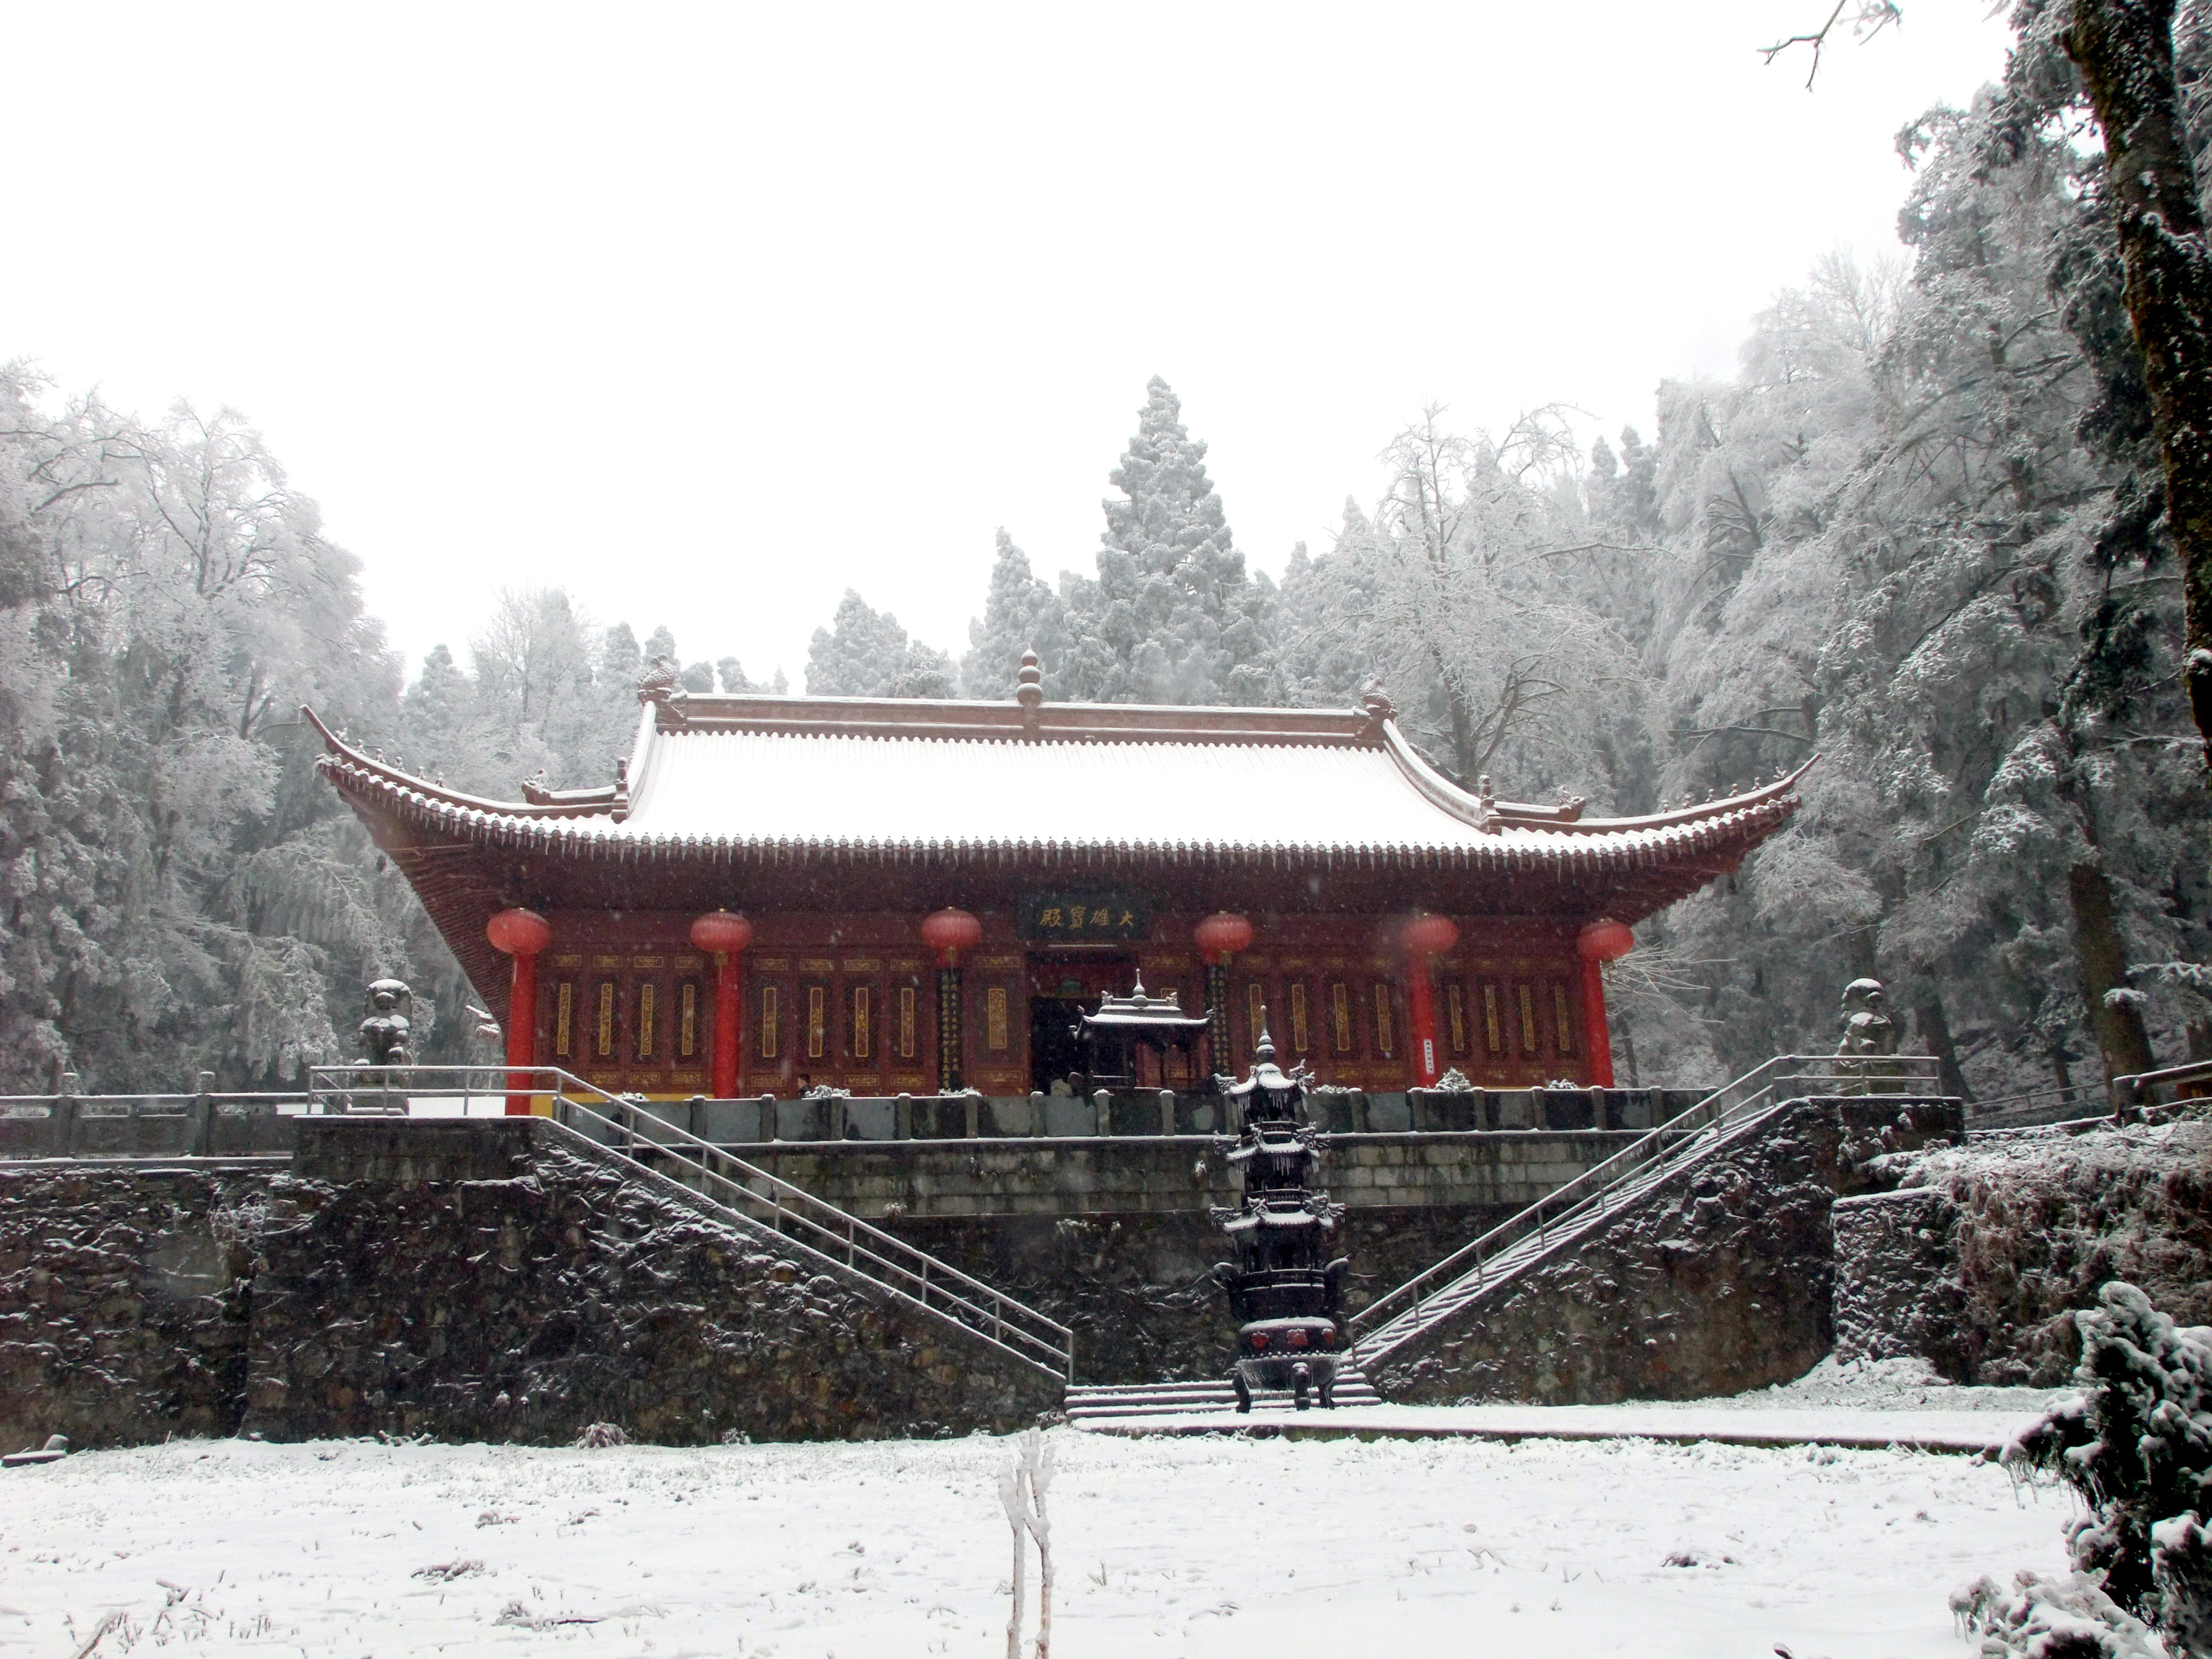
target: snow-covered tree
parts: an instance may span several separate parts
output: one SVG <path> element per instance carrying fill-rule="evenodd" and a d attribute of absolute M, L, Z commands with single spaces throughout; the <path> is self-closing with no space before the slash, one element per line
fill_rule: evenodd
<path fill-rule="evenodd" d="M 1046 695 L 1055 699 L 1066 698 L 1069 672 L 1066 606 L 1049 584 L 1034 575 L 1027 556 L 1002 526 L 997 532 L 997 549 L 982 617 L 969 623 L 969 649 L 962 659 L 961 678 L 963 694 L 973 698 L 1001 700 L 1012 697 L 1024 651 L 1035 648 L 1044 665 Z"/>
<path fill-rule="evenodd" d="M 1249 576 L 1204 463 L 1207 446 L 1188 436 L 1175 392 L 1158 376 L 1152 379 L 1137 432 L 1109 479 L 1122 494 L 1103 502 L 1108 521 L 1094 578 L 1066 575 L 1061 581 L 1070 648 L 1065 667 L 1046 659 L 1071 696 L 1091 701 L 1196 704 L 1264 702 L 1271 582 Z"/>
<path fill-rule="evenodd" d="M 817 629 L 810 644 L 806 683 L 808 695 L 885 697 L 950 697 L 954 692 L 954 669 L 949 655 L 911 639 L 893 614 L 872 609 L 856 591 L 848 589 L 837 606 L 830 629 Z"/>

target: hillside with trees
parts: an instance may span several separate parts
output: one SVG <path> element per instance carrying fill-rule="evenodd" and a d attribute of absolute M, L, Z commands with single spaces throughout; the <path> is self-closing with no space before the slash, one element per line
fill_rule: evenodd
<path fill-rule="evenodd" d="M 2104 167 L 2065 61 L 2028 39 L 2006 83 L 1906 130 L 1905 267 L 1828 258 L 1752 322 L 1734 378 L 1662 385 L 1655 430 L 1595 436 L 1552 409 L 1485 433 L 1431 408 L 1379 445 L 1388 484 L 1376 500 L 1350 500 L 1328 546 L 1291 550 L 1279 580 L 1249 568 L 1175 391 L 1154 378 L 1104 496 L 1099 547 L 1054 571 L 1004 531 L 957 659 L 848 590 L 808 650 L 811 695 L 1007 697 L 1030 646 L 1054 700 L 1344 706 L 1379 686 L 1417 745 L 1449 777 L 1522 799 L 1584 795 L 1595 812 L 1634 813 L 1729 792 L 1815 757 L 1799 819 L 1735 877 L 1655 920 L 1614 973 L 1624 1080 L 1703 1082 L 1832 1037 L 1835 992 L 1856 974 L 1882 977 L 1954 1088 L 1987 1100 L 2037 1089 L 2092 1097 L 2106 1073 L 2212 1054 L 2205 766 L 2184 675 L 2182 594 L 2151 396 L 2132 334 Z M 707 641 L 587 616 L 562 591 L 520 590 L 407 676 L 361 599 L 359 569 L 241 416 L 179 408 L 147 422 L 14 367 L 0 381 L 0 1089 L 183 1087 L 205 1069 L 228 1087 L 268 1086 L 343 1055 L 363 981 L 397 973 L 422 991 L 427 1057 L 468 1057 L 467 988 L 408 892 L 313 774 L 301 702 L 415 771 L 485 795 L 605 781 L 634 737 L 639 673 L 661 661 L 691 690 L 776 691 Z"/>

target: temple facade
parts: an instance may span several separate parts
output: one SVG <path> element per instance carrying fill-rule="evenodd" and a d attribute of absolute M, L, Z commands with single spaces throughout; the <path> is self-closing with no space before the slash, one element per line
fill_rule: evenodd
<path fill-rule="evenodd" d="M 1048 704 L 1031 656 L 1012 702 L 690 695 L 649 675 L 633 750 L 608 786 L 495 800 L 460 794 L 374 759 L 326 730 L 320 769 L 409 880 L 507 1034 L 508 1063 L 558 1066 L 604 1089 L 666 1097 L 793 1095 L 825 1084 L 863 1096 L 975 1090 L 994 1097 L 1085 1085 L 1080 1017 L 1141 980 L 1149 997 L 1208 1020 L 1199 1042 L 1137 1052 L 1135 1085 L 1194 1090 L 1249 1066 L 1264 1019 L 1285 1063 L 1304 1061 L 1322 1082 L 1378 1091 L 1427 1085 L 1449 1067 L 1489 1088 L 1613 1081 L 1600 963 L 1629 948 L 1632 925 L 1731 871 L 1796 811 L 1797 773 L 1734 798 L 1644 817 L 1607 819 L 1461 790 L 1416 755 L 1381 699 L 1346 710 Z"/>

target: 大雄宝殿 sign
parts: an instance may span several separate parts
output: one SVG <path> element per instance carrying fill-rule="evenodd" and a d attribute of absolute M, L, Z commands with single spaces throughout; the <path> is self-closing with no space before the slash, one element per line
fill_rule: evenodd
<path fill-rule="evenodd" d="M 1149 933 L 1149 915 L 1145 899 L 1134 894 L 1109 892 L 1031 894 L 1022 900 L 1017 928 L 1020 937 L 1034 942 L 1070 944 L 1142 941 Z"/>

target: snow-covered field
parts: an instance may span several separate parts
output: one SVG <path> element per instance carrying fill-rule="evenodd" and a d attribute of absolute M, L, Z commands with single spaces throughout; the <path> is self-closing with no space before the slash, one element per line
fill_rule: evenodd
<path fill-rule="evenodd" d="M 102 1656 L 166 1649 L 350 1658 L 453 1652 L 887 1657 L 1004 1654 L 1010 1542 L 995 1489 L 1012 1443 L 981 1437 L 941 1443 L 590 1450 L 222 1441 L 88 1454 L 0 1476 L 0 1653 L 71 1659 L 112 1612 L 126 1615 L 93 1650 Z M 1064 1659 L 1239 1653 L 1721 1656 L 1963 1656 L 1945 1595 L 1975 1573 L 2062 1570 L 2063 1492 L 2015 1487 L 1999 1468 L 1953 1455 L 1603 1442 L 1129 1440 L 1054 1430 L 1060 1472 L 1050 1492 L 1057 1571 L 1054 1650 Z"/>

